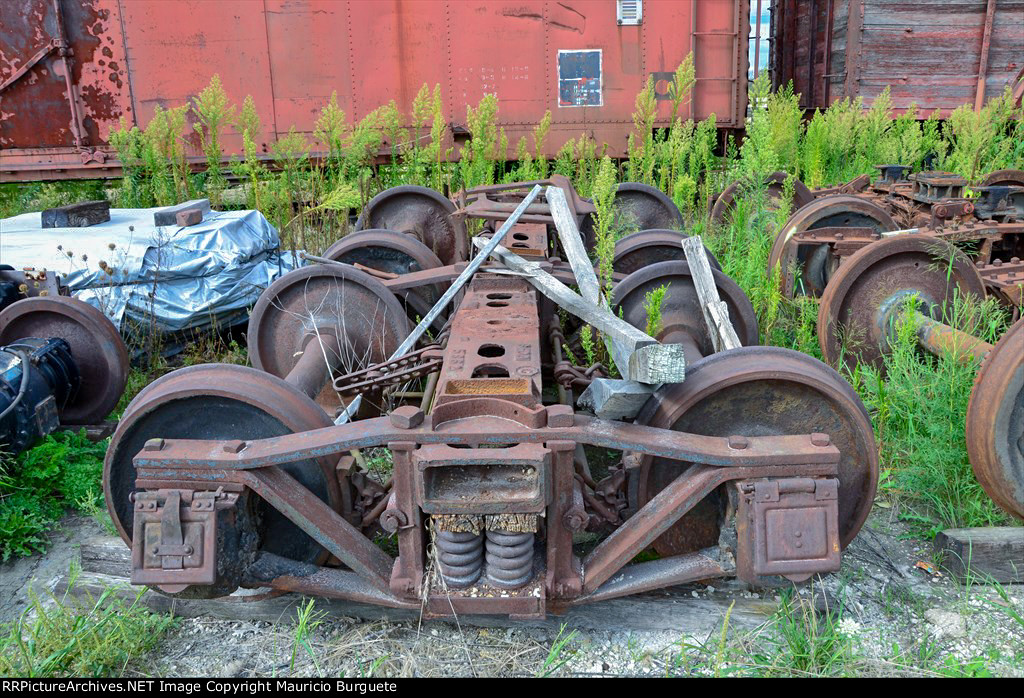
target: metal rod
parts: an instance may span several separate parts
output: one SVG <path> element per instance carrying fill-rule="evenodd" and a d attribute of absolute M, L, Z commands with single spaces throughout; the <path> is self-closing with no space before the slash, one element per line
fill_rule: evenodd
<path fill-rule="evenodd" d="M 425 386 L 421 398 L 420 408 L 424 413 L 428 412 L 434 396 L 439 379 L 440 372 L 433 372 L 427 377 Z"/>
<path fill-rule="evenodd" d="M 961 363 L 967 363 L 971 358 L 981 360 L 993 349 L 992 345 L 967 333 L 935 320 L 930 317 L 919 312 L 915 312 L 917 324 L 917 335 L 920 345 L 930 353 L 936 356 L 951 354 Z"/>
<path fill-rule="evenodd" d="M 419 339 L 469 280 L 500 244 L 514 225 L 542 190 L 541 185 L 535 185 L 516 209 L 468 264 L 427 314 L 389 358 L 389 361 L 397 359 L 410 351 Z M 335 424 L 347 423 L 357 411 L 361 402 L 361 396 L 356 396 L 335 420 Z"/>
<path fill-rule="evenodd" d="M 753 75 L 756 80 L 759 74 L 760 42 L 761 32 L 762 0 L 757 0 L 756 5 L 756 11 L 757 15 L 756 20 L 754 58 L 754 66 Z"/>

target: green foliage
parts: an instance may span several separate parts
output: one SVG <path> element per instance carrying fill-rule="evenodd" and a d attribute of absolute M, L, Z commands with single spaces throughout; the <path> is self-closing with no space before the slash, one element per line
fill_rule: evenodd
<path fill-rule="evenodd" d="M 975 112 L 971 105 L 965 104 L 954 110 L 942 127 L 942 133 L 950 148 L 948 155 L 941 162 L 942 167 L 972 180 L 986 172 L 1010 167 L 1021 168 L 1024 156 L 1024 108 L 1015 108 L 1009 85 L 1002 95 L 989 101 L 980 112 Z"/>
<path fill-rule="evenodd" d="M 122 166 L 123 175 L 116 204 L 121 207 L 134 208 L 149 207 L 154 201 L 146 166 L 147 160 L 146 151 L 147 145 L 142 132 L 135 126 L 130 126 L 122 115 L 119 121 L 119 128 L 112 129 L 109 138 L 110 143 L 115 149 Z"/>
<path fill-rule="evenodd" d="M 102 497 L 101 477 L 106 443 L 91 443 L 82 432 L 57 432 L 48 436 L 35 447 L 13 458 L 3 458 L 3 473 L 0 479 L 0 559 L 4 560 L 45 550 L 48 545 L 47 535 L 67 507 L 89 508 L 87 504 Z"/>
<path fill-rule="evenodd" d="M 758 673 L 763 676 L 831 676 L 844 675 L 854 656 L 853 640 L 839 630 L 843 609 L 829 608 L 820 616 L 812 603 L 787 591 L 784 595 L 774 618 L 773 635 L 769 642 L 767 651 L 758 652 L 752 659 L 761 669 Z"/>
<path fill-rule="evenodd" d="M 627 165 L 627 180 L 655 184 L 654 173 L 656 162 L 654 125 L 657 115 L 657 104 L 652 76 L 636 98 L 633 116 L 634 131 L 628 136 L 627 145 L 628 158 Z"/>
<path fill-rule="evenodd" d="M 556 637 L 541 667 L 535 675 L 539 678 L 549 677 L 571 659 L 575 652 L 570 649 L 570 645 L 576 637 L 577 633 L 574 629 L 566 634 L 566 625 L 562 624 Z"/>
<path fill-rule="evenodd" d="M 799 95 L 793 93 L 791 84 L 775 92 L 771 92 L 767 73 L 763 72 L 751 83 L 750 94 L 752 114 L 747 126 L 747 132 L 740 153 L 740 169 L 745 174 L 764 176 L 779 169 L 797 175 L 801 142 L 804 130 L 802 112 L 799 103 Z"/>
<path fill-rule="evenodd" d="M 143 135 L 147 145 L 144 151 L 144 160 L 153 182 L 153 192 L 156 205 L 161 206 L 174 204 L 189 199 L 191 191 L 184 145 L 184 129 L 189 108 L 187 104 L 167 109 L 157 106 L 153 118 L 146 127 Z"/>
<path fill-rule="evenodd" d="M 46 604 L 34 592 L 30 592 L 31 604 L 18 620 L 5 628 L 6 636 L 0 639 L 0 676 L 29 678 L 81 677 L 98 678 L 123 676 L 129 663 L 157 646 L 164 634 L 178 623 L 174 617 L 152 613 L 141 604 L 141 597 L 149 591 L 143 588 L 129 604 L 120 600 L 116 589 L 106 589 L 96 600 L 89 596 L 82 600 L 50 595 Z M 77 570 L 72 569 L 71 586 L 77 579 Z"/>
<path fill-rule="evenodd" d="M 471 135 L 469 140 L 462 146 L 458 170 L 461 188 L 470 188 L 495 183 L 497 160 L 504 159 L 505 151 L 501 143 L 504 131 L 500 132 L 497 125 L 498 99 L 496 94 L 486 94 L 480 101 L 475 109 L 467 105 L 467 125 Z"/>
<path fill-rule="evenodd" d="M 346 140 L 349 130 L 345 113 L 337 104 L 337 92 L 334 90 L 327 105 L 322 108 L 314 128 L 314 137 L 321 145 L 327 149 L 327 165 L 334 172 L 340 171 L 346 144 Z"/>
<path fill-rule="evenodd" d="M 593 202 L 596 209 L 595 221 L 596 255 L 601 285 L 610 294 L 613 285 L 612 281 L 614 250 L 616 239 L 617 211 L 614 203 L 617 187 L 615 167 L 611 159 L 606 156 L 601 160 L 598 173 L 595 179 L 592 195 Z"/>
<path fill-rule="evenodd" d="M 230 103 L 228 96 L 221 83 L 219 74 L 214 74 L 208 86 L 201 91 L 193 101 L 192 110 L 197 118 L 193 126 L 199 136 L 201 146 L 206 156 L 207 166 L 205 184 L 205 191 L 215 208 L 220 208 L 221 202 L 220 195 L 227 183 L 220 167 L 222 152 L 220 144 L 222 129 L 235 118 L 235 106 Z"/>
<path fill-rule="evenodd" d="M 236 175 L 247 182 L 246 193 L 246 204 L 248 208 L 262 210 L 262 199 L 263 181 L 270 172 L 262 162 L 260 150 L 256 143 L 261 131 L 261 120 L 255 107 L 255 103 L 251 95 L 247 95 L 244 100 L 240 115 L 235 124 L 236 129 L 243 139 L 243 159 L 235 164 L 233 169 Z"/>
<path fill-rule="evenodd" d="M 949 354 L 937 358 L 924 355 L 917 345 L 916 298 L 908 298 L 904 312 L 896 322 L 890 343 L 891 353 L 885 360 L 885 375 L 862 364 L 849 370 L 851 380 L 860 392 L 873 417 L 880 447 L 881 466 L 887 483 L 886 490 L 905 504 L 904 517 L 930 531 L 939 528 L 1002 525 L 1009 519 L 985 493 L 974 476 L 966 452 L 965 427 L 966 410 L 978 365 L 975 361 Z M 958 297 L 946 322 L 986 341 L 994 342 L 1006 328 L 1005 312 L 993 298 L 982 302 Z"/>
<path fill-rule="evenodd" d="M 645 294 L 644 306 L 647 318 L 645 330 L 646 334 L 652 337 L 657 337 L 663 328 L 662 317 L 662 306 L 669 284 L 665 284 Z"/>

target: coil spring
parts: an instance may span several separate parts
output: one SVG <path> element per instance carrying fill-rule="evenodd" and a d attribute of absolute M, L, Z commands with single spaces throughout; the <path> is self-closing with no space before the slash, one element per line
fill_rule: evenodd
<path fill-rule="evenodd" d="M 487 540 L 486 555 L 488 580 L 495 585 L 506 588 L 517 588 L 526 584 L 533 575 L 534 543 L 535 533 L 516 533 L 488 530 L 486 534 Z"/>
<path fill-rule="evenodd" d="M 436 545 L 441 576 L 446 584 L 456 588 L 469 586 L 481 576 L 484 556 L 483 547 L 484 539 L 482 533 L 440 531 L 436 535 Z"/>

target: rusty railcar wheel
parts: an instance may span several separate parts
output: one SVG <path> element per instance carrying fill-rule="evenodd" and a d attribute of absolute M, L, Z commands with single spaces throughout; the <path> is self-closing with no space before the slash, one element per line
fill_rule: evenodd
<path fill-rule="evenodd" d="M 101 311 L 82 301 L 64 296 L 41 296 L 23 299 L 7 307 L 0 315 L 0 346 L 12 343 L 22 338 L 31 337 L 46 339 L 59 338 L 67 342 L 81 377 L 80 388 L 60 410 L 60 421 L 66 424 L 94 424 L 103 420 L 117 405 L 125 386 L 129 367 L 128 351 L 116 327 Z"/>
<path fill-rule="evenodd" d="M 442 267 L 442 262 L 432 250 L 415 238 L 395 231 L 371 229 L 351 233 L 329 247 L 323 254 L 325 258 L 354 265 L 358 265 L 389 274 L 400 275 Z M 449 284 L 444 283 L 420 286 L 398 292 L 405 305 L 410 316 L 423 315 L 436 303 Z M 410 294 L 415 294 L 419 299 L 409 299 Z"/>
<path fill-rule="evenodd" d="M 889 352 L 889 340 L 892 324 L 908 298 L 917 295 L 917 310 L 941 322 L 947 309 L 951 308 L 956 293 L 985 297 L 984 283 L 970 259 L 950 243 L 922 235 L 904 235 L 872 243 L 850 256 L 836 272 L 821 298 L 817 326 L 818 340 L 826 361 L 833 366 L 839 365 L 845 353 L 879 369 L 885 368 L 883 357 Z"/>
<path fill-rule="evenodd" d="M 455 205 L 439 193 L 429 188 L 413 185 L 404 185 L 385 190 L 369 201 L 360 214 L 355 226 L 357 231 L 369 229 L 387 229 L 409 235 L 426 245 L 444 264 L 448 265 L 467 260 L 469 252 L 469 239 L 464 221 L 452 215 L 457 211 Z"/>
<path fill-rule="evenodd" d="M 997 186 L 1019 186 L 1024 187 L 1024 170 L 1010 169 L 1005 169 L 992 172 L 986 175 L 980 185 L 986 187 Z"/>
<path fill-rule="evenodd" d="M 1018 320 L 995 346 L 986 358 L 976 377 L 967 412 L 966 423 L 966 436 L 969 459 L 976 477 L 988 495 L 1003 509 L 1019 519 L 1024 520 L 1024 320 Z"/>
<path fill-rule="evenodd" d="M 796 234 L 826 228 L 867 228 L 876 233 L 896 230 L 898 226 L 889 214 L 880 206 L 866 199 L 848 195 L 833 195 L 820 198 L 798 210 L 789 218 L 777 235 L 769 256 L 768 275 L 772 274 L 777 266 L 782 265 L 782 291 L 788 298 L 797 295 L 821 295 L 838 265 L 838 259 L 833 253 L 829 244 L 799 246 L 793 255 L 793 238 Z"/>
<path fill-rule="evenodd" d="M 716 199 L 710 213 L 712 221 L 720 225 L 727 223 L 731 215 L 736 196 L 747 185 L 747 181 L 742 179 L 732 183 L 723 190 Z M 775 205 L 782 197 L 784 190 L 785 182 L 789 176 L 786 172 L 778 171 L 769 175 L 765 180 L 767 197 Z M 814 195 L 801 180 L 794 178 L 794 188 L 790 211 L 795 211 L 809 204 L 814 201 Z"/>
<path fill-rule="evenodd" d="M 136 470 L 132 461 L 150 438 L 174 439 L 249 440 L 281 436 L 331 426 L 331 420 L 319 406 L 287 382 L 252 368 L 221 364 L 206 364 L 179 369 L 160 378 L 139 393 L 125 411 L 109 445 L 104 462 L 103 485 L 108 510 L 122 538 L 130 547 L 134 516 L 131 495 L 136 489 Z M 322 547 L 273 507 L 253 498 L 240 504 L 239 519 L 228 537 L 237 544 L 235 553 L 248 555 L 260 550 L 301 562 L 320 563 L 327 557 Z M 334 470 L 338 458 L 324 457 L 288 463 L 281 468 L 337 511 L 342 500 Z M 240 560 L 223 559 L 228 578 L 238 578 Z M 215 586 L 207 592 L 215 596 L 230 593 L 231 589 Z"/>
<path fill-rule="evenodd" d="M 637 417 L 636 423 L 708 436 L 760 436 L 820 432 L 828 435 L 841 454 L 839 466 L 839 530 L 842 546 L 847 545 L 858 533 L 870 510 L 877 485 L 878 457 L 872 427 L 865 408 L 850 385 L 834 370 L 814 358 L 787 348 L 752 346 L 711 355 L 689 366 L 684 383 L 666 385 L 653 395 Z M 655 550 L 665 556 L 688 553 L 719 544 L 722 523 L 730 508 L 724 487 L 707 498 L 652 544 Z M 635 512 L 691 465 L 649 456 L 643 458 L 629 484 L 630 507 Z"/>
<path fill-rule="evenodd" d="M 632 233 L 621 238 L 614 244 L 613 269 L 617 272 L 628 274 L 658 262 L 674 260 L 685 261 L 685 256 L 681 244 L 682 239 L 688 236 L 684 232 L 666 229 L 650 229 Z M 720 270 L 720 265 L 712 253 L 705 247 L 709 262 L 713 268 Z"/>
<path fill-rule="evenodd" d="M 409 321 L 399 299 L 377 279 L 353 267 L 326 264 L 305 267 L 288 273 L 270 285 L 259 298 L 251 313 L 247 335 L 250 359 L 255 367 L 283 379 L 296 365 L 311 337 L 325 335 L 337 337 L 340 353 L 339 370 L 345 374 L 387 360 L 410 332 Z M 342 404 L 329 381 L 316 399 L 330 413 Z"/>
<path fill-rule="evenodd" d="M 657 338 L 665 343 L 694 341 L 700 354 L 707 355 L 714 351 L 704 320 L 699 301 L 688 264 L 680 261 L 664 261 L 647 266 L 630 274 L 613 288 L 612 305 L 624 320 L 641 330 L 645 329 L 647 320 L 646 300 L 649 293 L 663 286 L 667 287 L 661 306 L 661 327 Z M 749 300 L 736 283 L 723 273 L 713 268 L 712 272 L 721 298 L 726 303 L 732 323 L 742 344 L 756 344 L 758 340 L 758 326 L 755 312 Z"/>
<path fill-rule="evenodd" d="M 614 199 L 615 217 L 612 227 L 617 234 L 622 235 L 638 231 L 658 229 L 681 230 L 684 223 L 682 215 L 672 199 L 660 190 L 650 185 L 634 182 L 623 182 L 618 185 Z M 581 227 L 581 231 L 588 246 L 592 247 L 595 241 L 594 216 L 586 216 Z"/>

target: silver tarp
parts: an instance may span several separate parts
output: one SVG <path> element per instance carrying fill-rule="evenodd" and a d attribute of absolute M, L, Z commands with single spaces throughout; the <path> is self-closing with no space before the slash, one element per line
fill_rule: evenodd
<path fill-rule="evenodd" d="M 42 229 L 39 211 L 0 220 L 0 262 L 18 269 L 28 266 L 60 273 L 73 295 L 99 308 L 122 330 L 128 324 L 169 332 L 214 326 L 223 327 L 247 320 L 247 312 L 265 287 L 291 268 L 291 256 L 278 253 L 279 233 L 258 210 L 209 212 L 201 223 L 190 227 L 154 226 L 152 209 L 110 209 L 111 220 L 91 227 Z"/>

